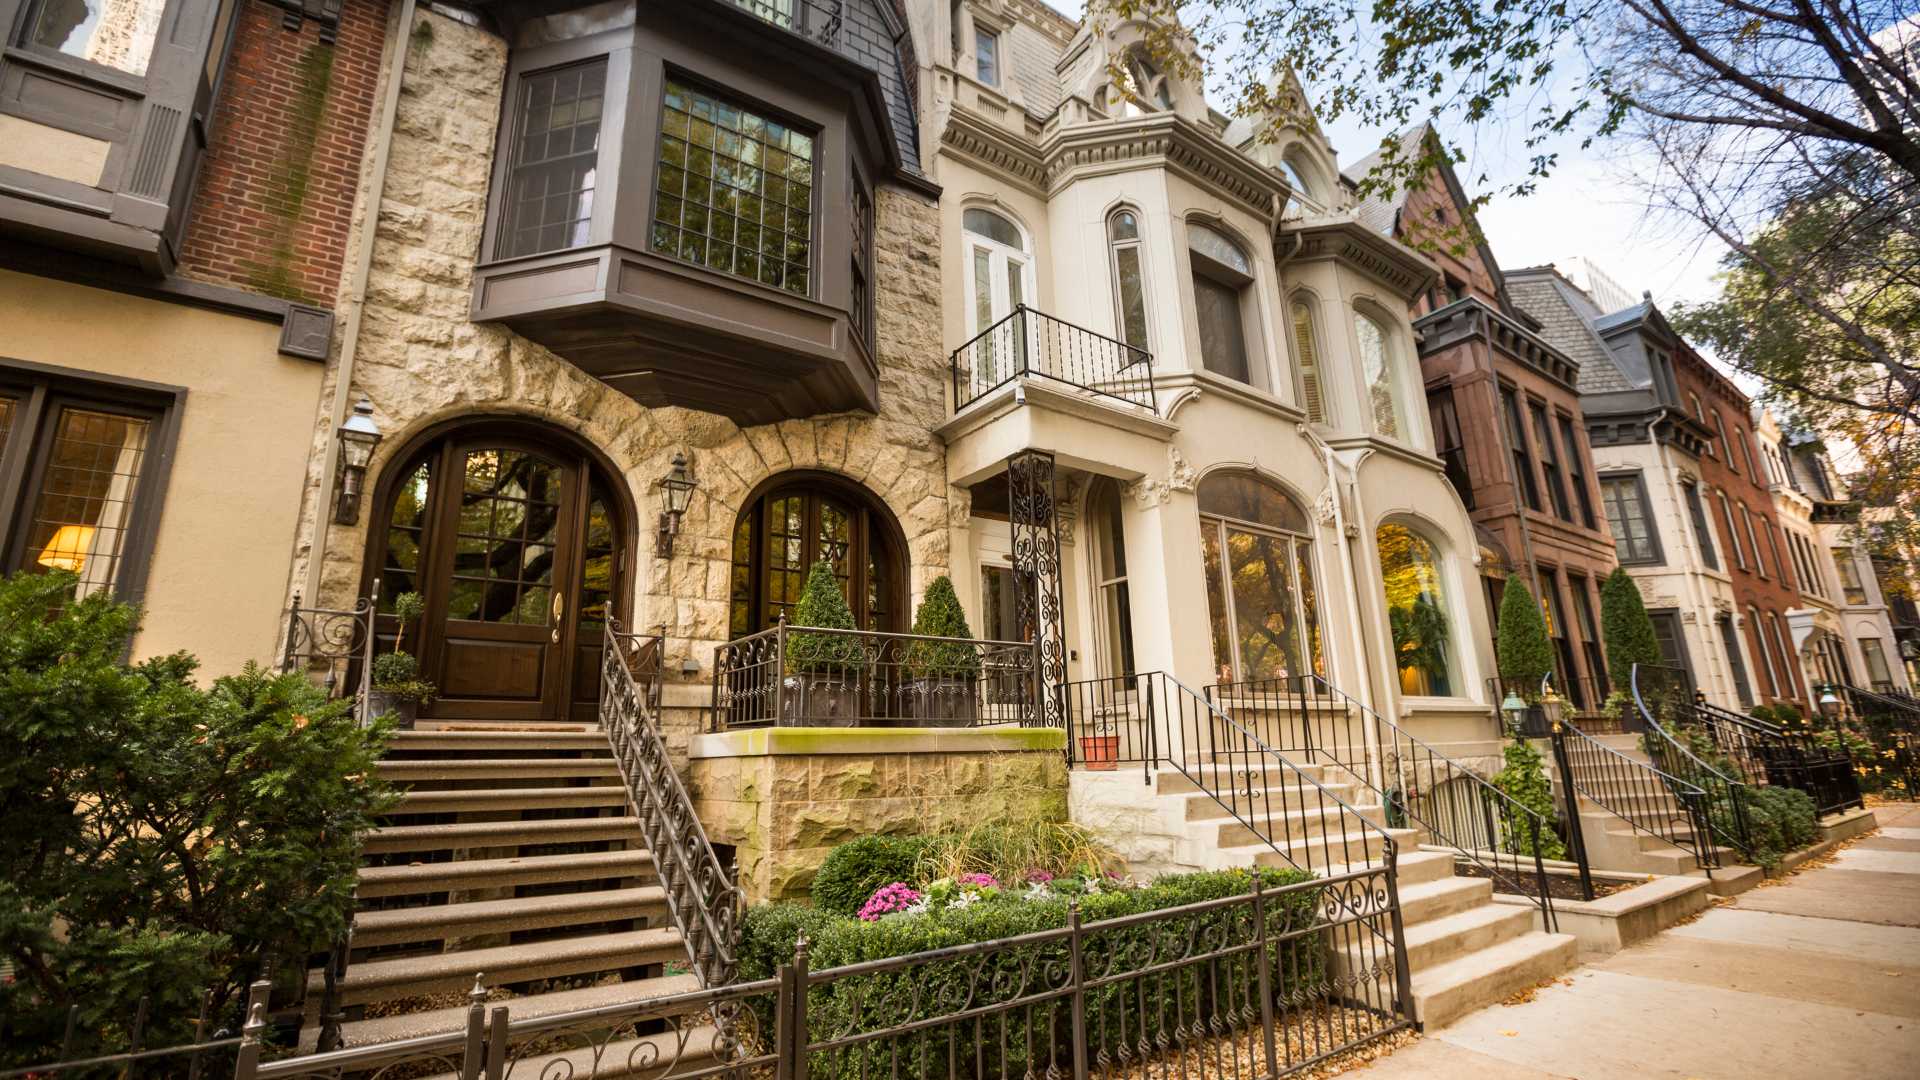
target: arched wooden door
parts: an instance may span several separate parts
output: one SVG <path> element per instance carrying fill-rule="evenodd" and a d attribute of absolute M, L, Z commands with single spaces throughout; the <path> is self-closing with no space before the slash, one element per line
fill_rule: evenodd
<path fill-rule="evenodd" d="M 440 719 L 533 720 L 592 720 L 597 710 L 600 657 L 609 602 L 616 592 L 624 549 L 615 503 L 601 473 L 579 450 L 510 431 L 494 429 L 442 438 L 414 455 L 387 497 L 379 529 L 384 648 L 399 630 L 391 614 L 394 596 L 413 590 L 422 596 L 425 614 L 398 645 L 419 657 L 423 677 L 435 684 L 440 695 L 420 715 Z"/>

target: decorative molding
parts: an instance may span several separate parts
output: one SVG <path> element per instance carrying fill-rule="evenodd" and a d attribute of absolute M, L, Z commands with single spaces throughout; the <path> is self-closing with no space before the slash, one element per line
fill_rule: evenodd
<path fill-rule="evenodd" d="M 1300 246 L 1292 258 L 1296 261 L 1316 258 L 1337 260 L 1359 268 L 1397 292 L 1401 300 L 1409 301 L 1438 276 L 1438 269 L 1425 256 L 1352 220 L 1330 220 L 1289 228 L 1288 232 L 1300 238 Z"/>
<path fill-rule="evenodd" d="M 941 134 L 941 145 L 1016 182 L 1034 194 L 1044 196 L 1047 190 L 1048 167 L 1045 160 L 1037 150 L 1013 133 L 986 121 L 964 108 L 956 108 L 949 116 Z"/>
<path fill-rule="evenodd" d="M 1314 520 L 1323 527 L 1332 527 L 1336 520 L 1336 491 L 1330 483 L 1313 502 L 1311 510 Z"/>
<path fill-rule="evenodd" d="M 1178 449 L 1170 444 L 1167 449 L 1168 461 L 1168 475 L 1166 486 L 1169 490 L 1190 494 L 1194 492 L 1198 474 L 1192 465 L 1188 463 Z"/>
<path fill-rule="evenodd" d="M 1143 510 L 1153 509 L 1166 504 L 1172 495 L 1166 483 L 1149 476 L 1144 476 L 1140 479 L 1123 486 L 1123 493 L 1134 500 L 1137 507 Z"/>

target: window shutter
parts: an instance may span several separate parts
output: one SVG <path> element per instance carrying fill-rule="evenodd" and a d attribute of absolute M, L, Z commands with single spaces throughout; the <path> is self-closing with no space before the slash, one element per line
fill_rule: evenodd
<path fill-rule="evenodd" d="M 1325 413 L 1310 309 L 1306 303 L 1297 301 L 1292 305 L 1292 315 L 1296 340 L 1302 399 L 1301 404 L 1311 422 L 1325 422 Z"/>

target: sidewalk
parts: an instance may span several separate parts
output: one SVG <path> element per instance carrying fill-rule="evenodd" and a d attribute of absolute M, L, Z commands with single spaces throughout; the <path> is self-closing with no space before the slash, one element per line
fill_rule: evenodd
<path fill-rule="evenodd" d="M 1831 864 L 1749 892 L 1643 944 L 1575 970 L 1522 1005 L 1491 1006 L 1351 1075 L 1361 1080 L 1444 1077 L 1504 1080 L 1667 1076 L 1685 1078 L 1815 1077 L 1860 1080 L 1920 1076 L 1920 805 L 1898 804 L 1877 809 L 1881 831 L 1841 852 Z"/>

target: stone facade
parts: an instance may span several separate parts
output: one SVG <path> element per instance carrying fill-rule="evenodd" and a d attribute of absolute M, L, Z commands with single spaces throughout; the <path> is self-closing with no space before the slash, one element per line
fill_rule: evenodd
<path fill-rule="evenodd" d="M 863 835 L 931 835 L 1001 818 L 1065 820 L 1067 776 L 1060 731 L 1043 729 L 871 730 L 773 728 L 700 736 L 693 743 L 689 785 L 696 811 L 712 842 L 734 847 L 738 880 L 752 902 L 802 898 L 830 848 Z"/>
<path fill-rule="evenodd" d="M 935 204 L 924 195 L 886 186 L 876 192 L 877 355 L 881 371 L 882 408 L 877 416 L 845 414 L 743 429 L 720 416 L 675 408 L 647 409 L 548 351 L 498 326 L 469 321 L 473 269 L 481 238 L 507 55 L 503 41 L 489 33 L 423 10 L 411 35 L 350 393 L 369 397 L 385 437 L 369 474 L 372 486 L 416 431 L 460 416 L 519 415 L 575 431 L 618 468 L 645 532 L 659 506 L 655 483 L 678 451 L 688 456 L 698 487 L 670 559 L 655 558 L 644 535 L 632 584 L 630 625 L 666 633 L 669 671 L 678 674 L 684 657 L 710 666 L 712 647 L 727 638 L 730 538 L 738 512 L 755 484 L 789 469 L 823 469 L 866 485 L 898 520 L 907 539 L 911 597 L 949 566 L 944 454 L 928 432 L 943 419 L 946 366 L 940 335 L 939 221 Z M 364 591 L 362 564 L 368 514 L 357 527 L 331 526 L 322 571 L 322 596 L 337 605 Z M 309 496 L 308 522 L 326 500 Z M 315 450 L 327 447 L 323 419 Z M 310 488 L 318 486 L 318 452 Z"/>

